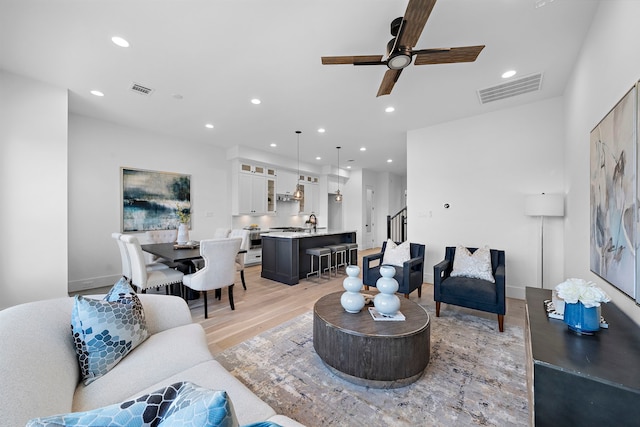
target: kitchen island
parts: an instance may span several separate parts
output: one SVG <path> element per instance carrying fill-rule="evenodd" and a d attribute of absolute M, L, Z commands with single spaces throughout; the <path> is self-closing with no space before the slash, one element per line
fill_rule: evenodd
<path fill-rule="evenodd" d="M 343 243 L 356 243 L 356 231 L 348 231 L 317 230 L 316 232 L 309 231 L 299 232 L 271 232 L 262 236 L 262 277 L 289 285 L 298 284 L 300 279 L 306 278 L 311 269 L 310 256 L 306 254 L 306 249 L 311 248 Z"/>

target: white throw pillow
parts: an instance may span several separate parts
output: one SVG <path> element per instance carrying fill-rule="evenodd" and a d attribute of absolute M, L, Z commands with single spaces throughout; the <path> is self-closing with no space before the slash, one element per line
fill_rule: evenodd
<path fill-rule="evenodd" d="M 382 264 L 392 265 L 396 266 L 403 267 L 403 263 L 411 259 L 410 252 L 410 242 L 406 241 L 399 245 L 398 245 L 390 239 L 388 239 L 385 250 Z"/>
<path fill-rule="evenodd" d="M 452 277 L 461 276 L 486 280 L 495 283 L 495 280 L 492 274 L 492 270 L 490 248 L 487 246 L 478 249 L 472 254 L 465 246 L 457 246 L 454 259 L 453 268 L 451 275 Z"/>

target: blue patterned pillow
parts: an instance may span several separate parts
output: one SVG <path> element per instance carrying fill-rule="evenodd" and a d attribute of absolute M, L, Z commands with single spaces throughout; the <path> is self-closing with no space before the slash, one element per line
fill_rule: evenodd
<path fill-rule="evenodd" d="M 238 424 L 232 404 L 225 391 L 215 391 L 203 388 L 189 382 L 180 382 L 132 400 L 89 411 L 73 413 L 33 419 L 27 423 L 27 427 L 51 427 L 68 426 L 101 427 L 105 426 L 116 427 L 147 426 L 170 427 L 236 427 Z"/>
<path fill-rule="evenodd" d="M 144 313 L 142 304 L 132 288 L 124 278 L 115 284 L 103 300 L 97 300 L 76 296 L 71 319 L 71 326 L 74 343 L 85 385 L 89 384 L 106 373 L 112 368 L 125 356 L 148 337 Z"/>

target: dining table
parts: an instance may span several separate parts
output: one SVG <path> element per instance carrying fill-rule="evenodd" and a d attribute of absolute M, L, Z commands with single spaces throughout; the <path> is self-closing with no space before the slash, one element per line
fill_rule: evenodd
<path fill-rule="evenodd" d="M 201 258 L 200 250 L 198 245 L 179 245 L 175 243 L 153 243 L 151 244 L 142 244 L 141 246 L 142 250 L 149 253 L 172 262 L 181 262 L 190 261 Z"/>
<path fill-rule="evenodd" d="M 187 270 L 186 275 L 195 272 L 195 265 L 192 261 L 203 258 L 200 253 L 199 243 L 189 244 L 178 244 L 173 242 L 171 243 L 160 243 L 142 244 L 141 249 L 145 252 L 152 254 L 169 261 L 173 263 L 180 263 L 184 264 Z M 188 289 L 188 299 L 197 299 L 199 296 L 199 292 Z M 242 255 L 248 251 L 245 249 L 241 249 L 237 252 Z"/>
<path fill-rule="evenodd" d="M 200 253 L 200 249 L 198 244 L 189 245 L 189 244 L 182 245 L 174 243 L 153 243 L 151 244 L 142 244 L 141 246 L 142 250 L 149 253 L 165 259 L 172 262 L 181 262 L 190 261 L 202 258 Z M 242 254 L 247 253 L 247 249 L 240 249 L 237 253 Z"/>

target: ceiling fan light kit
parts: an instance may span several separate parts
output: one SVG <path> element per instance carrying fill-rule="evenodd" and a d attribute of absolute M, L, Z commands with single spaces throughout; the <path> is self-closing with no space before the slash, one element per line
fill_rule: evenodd
<path fill-rule="evenodd" d="M 327 65 L 347 64 L 358 65 L 386 65 L 388 69 L 384 76 L 378 91 L 377 96 L 390 94 L 403 69 L 410 65 L 415 55 L 414 65 L 442 64 L 451 63 L 474 62 L 484 47 L 484 45 L 462 47 L 413 50 L 435 5 L 436 0 L 409 0 L 404 17 L 398 17 L 391 22 L 390 31 L 394 38 L 387 43 L 387 59 L 383 60 L 381 55 L 335 56 L 321 57 L 322 64 Z"/>

